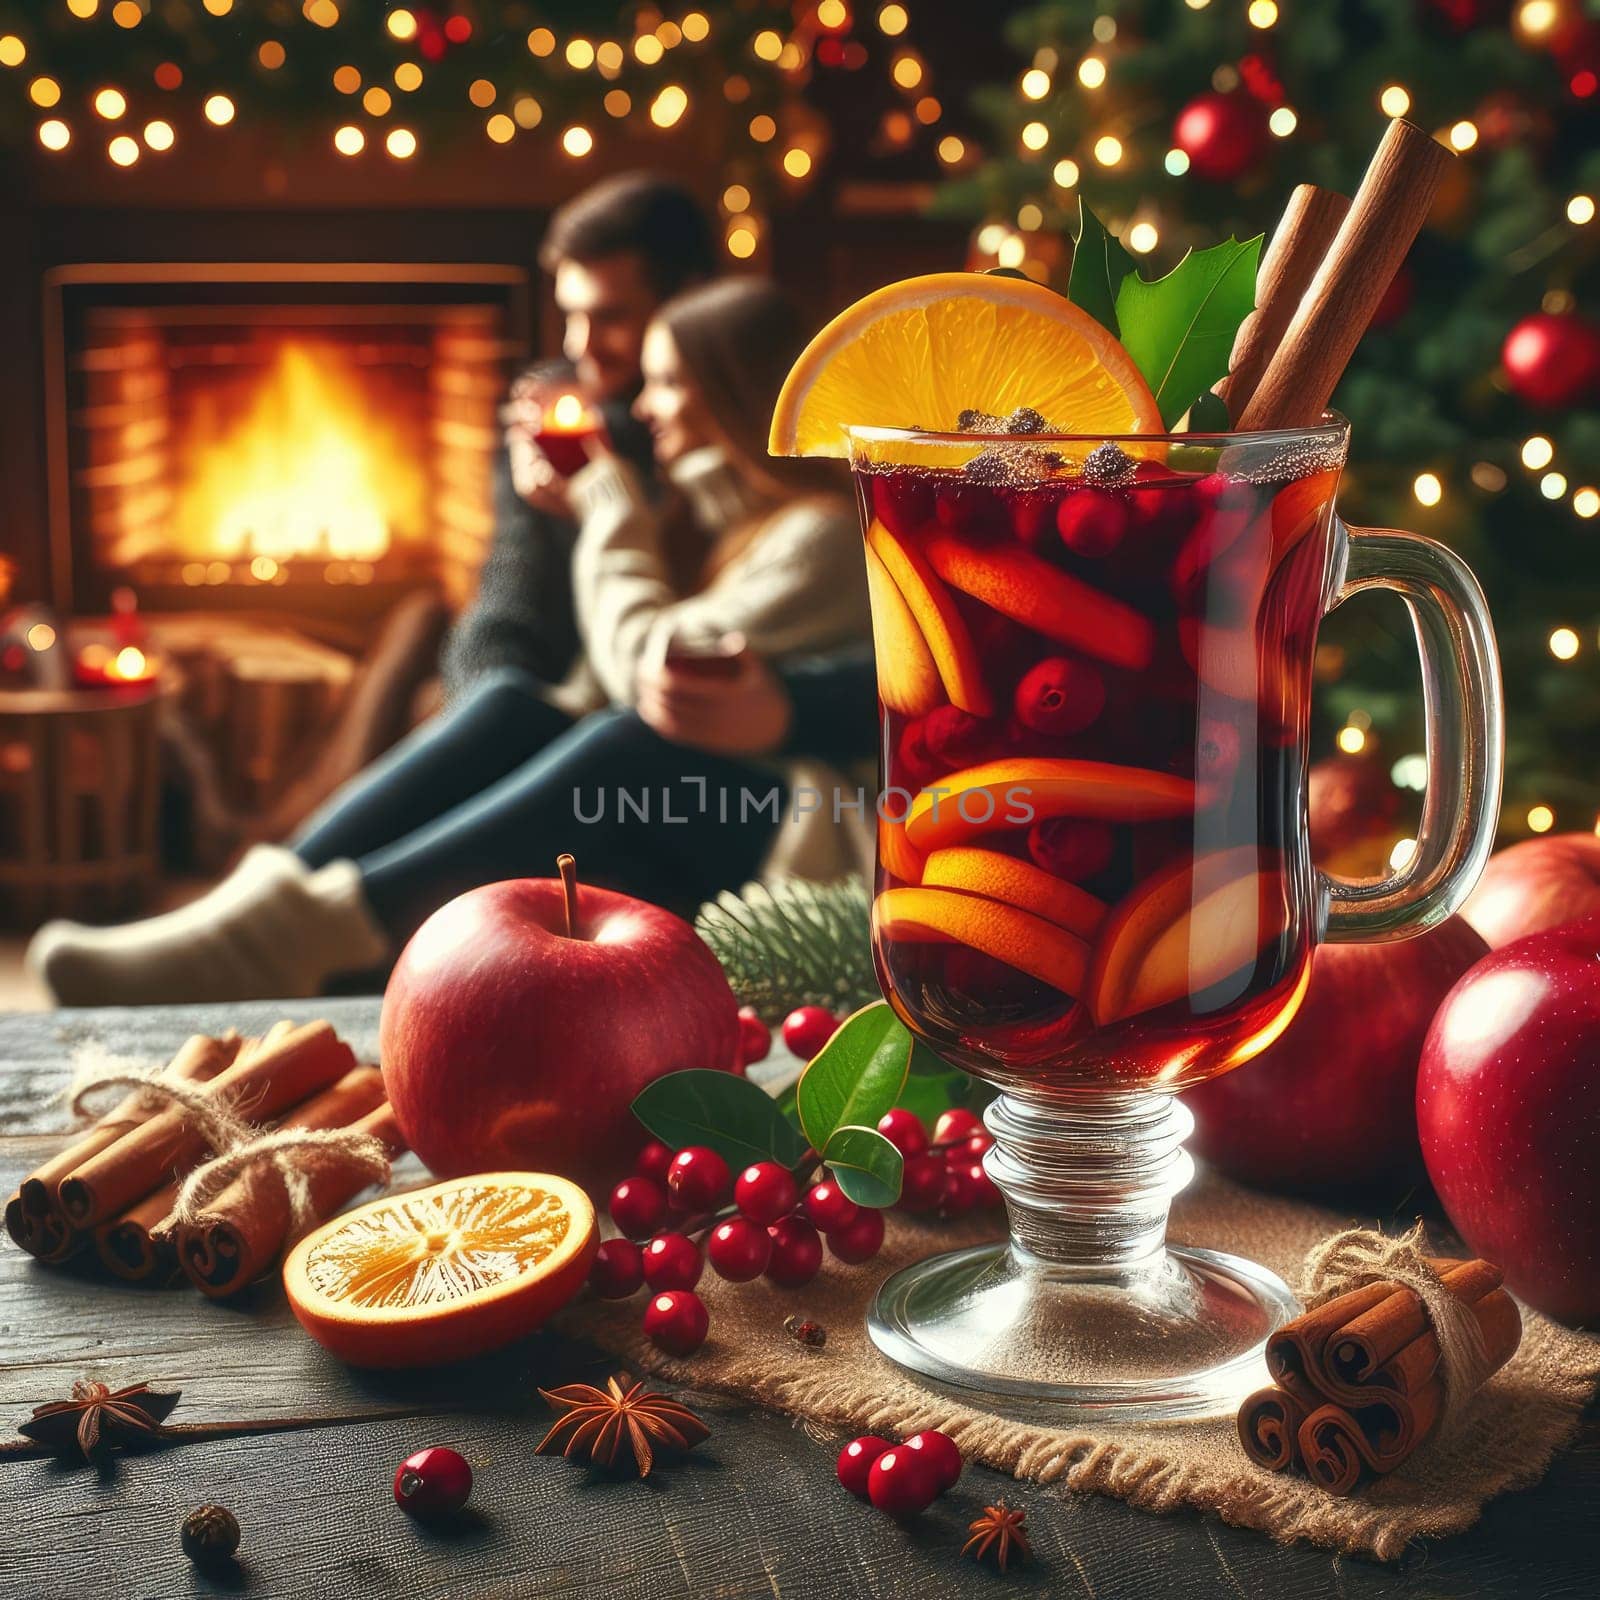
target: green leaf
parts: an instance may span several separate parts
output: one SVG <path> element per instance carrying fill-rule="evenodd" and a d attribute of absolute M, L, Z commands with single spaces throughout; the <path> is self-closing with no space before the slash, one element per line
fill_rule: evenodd
<path fill-rule="evenodd" d="M 978 1081 L 958 1070 L 950 1069 L 938 1075 L 914 1074 L 909 1077 L 896 1103 L 900 1107 L 909 1110 L 926 1124 L 931 1125 L 941 1113 L 955 1105 L 967 1105 L 972 1087 Z"/>
<path fill-rule="evenodd" d="M 1132 257 L 1108 231 L 1080 195 L 1080 215 L 1068 285 L 1068 298 L 1114 335 L 1119 333 L 1118 289 L 1126 277 L 1135 275 Z"/>
<path fill-rule="evenodd" d="M 804 1156 L 805 1143 L 768 1094 L 751 1081 L 731 1073 L 707 1069 L 691 1069 L 665 1075 L 645 1087 L 631 1104 L 634 1114 L 650 1133 L 673 1149 L 702 1144 L 719 1152 L 735 1171 L 756 1162 L 770 1160 L 792 1170 Z"/>
<path fill-rule="evenodd" d="M 892 1205 L 899 1199 L 903 1170 L 903 1159 L 898 1149 L 873 1127 L 843 1126 L 835 1130 L 823 1153 L 823 1158 L 844 1194 L 857 1204 L 879 1209 Z"/>
<path fill-rule="evenodd" d="M 1115 303 L 1119 337 L 1155 394 L 1165 426 L 1170 427 L 1225 374 L 1238 326 L 1254 307 L 1255 285 L 1262 238 L 1258 236 L 1243 243 L 1233 239 L 1205 251 L 1190 251 L 1171 272 L 1151 283 L 1131 272 L 1121 280 Z"/>
<path fill-rule="evenodd" d="M 871 1127 L 894 1105 L 907 1078 L 912 1038 L 885 1002 L 879 1001 L 853 1014 L 838 1029 L 804 1071 L 797 1087 L 797 1105 L 803 1130 L 813 1149 L 823 1152 L 836 1129 L 850 1124 Z"/>

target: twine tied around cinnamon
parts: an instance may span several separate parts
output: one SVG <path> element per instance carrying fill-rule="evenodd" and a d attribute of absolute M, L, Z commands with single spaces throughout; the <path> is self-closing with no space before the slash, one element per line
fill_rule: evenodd
<path fill-rule="evenodd" d="M 1480 1325 L 1471 1308 L 1450 1291 L 1426 1258 L 1423 1226 L 1420 1222 L 1398 1239 L 1365 1229 L 1346 1229 L 1321 1242 L 1308 1254 L 1303 1276 L 1302 1298 L 1308 1307 L 1319 1306 L 1368 1283 L 1390 1281 L 1412 1290 L 1421 1302 L 1438 1342 L 1444 1402 L 1437 1432 L 1448 1434 L 1467 1411 L 1469 1401 L 1493 1370 Z"/>
<path fill-rule="evenodd" d="M 204 1086 L 166 1079 L 149 1072 L 121 1071 L 80 1075 L 69 1090 L 69 1108 L 80 1118 L 88 1116 L 87 1101 L 111 1089 L 137 1092 L 152 1108 L 179 1107 L 215 1155 L 187 1175 L 174 1202 L 172 1222 L 179 1227 L 197 1222 L 209 1201 L 249 1171 L 263 1166 L 280 1180 L 289 1206 L 291 1228 L 298 1232 L 316 1220 L 307 1172 L 292 1157 L 305 1150 L 361 1173 L 372 1183 L 387 1183 L 391 1174 L 391 1161 L 380 1139 L 348 1129 L 281 1129 L 263 1132 L 241 1117 L 227 1096 L 206 1092 Z"/>

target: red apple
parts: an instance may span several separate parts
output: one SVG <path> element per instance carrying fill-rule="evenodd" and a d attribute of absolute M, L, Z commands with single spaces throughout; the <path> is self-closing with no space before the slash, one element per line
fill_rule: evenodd
<path fill-rule="evenodd" d="M 1595 1163 L 1600 1144 L 1600 914 L 1508 944 L 1479 961 L 1454 987 L 1441 1006 L 1425 1039 L 1417 1088 L 1417 1116 L 1426 1166 L 1445 1212 L 1472 1252 L 1502 1267 L 1508 1286 L 1530 1305 L 1572 1324 L 1600 1325 L 1600 1180 Z"/>
<path fill-rule="evenodd" d="M 1481 938 L 1457 916 L 1424 934 L 1395 944 L 1327 944 L 1314 950 L 1311 982 L 1301 1009 L 1281 1036 L 1259 1057 L 1183 1095 L 1197 1122 L 1189 1148 L 1236 1178 L 1274 1190 L 1397 1196 L 1422 1176 L 1413 1104 L 1421 1044 L 1436 1007 L 1452 985 L 1487 950 Z"/>
<path fill-rule="evenodd" d="M 1600 912 L 1600 838 L 1591 833 L 1570 833 L 1530 839 L 1493 855 L 1462 913 L 1494 949 L 1521 938 Z"/>
<path fill-rule="evenodd" d="M 522 879 L 491 884 L 462 895 L 431 915 L 406 946 L 390 978 L 381 1012 L 380 1055 L 390 1103 L 411 1148 L 437 1177 L 496 1170 L 551 1171 L 601 1193 L 626 1172 L 645 1135 L 629 1108 L 635 1095 L 657 1076 L 687 1068 L 731 1069 L 738 1058 L 738 1006 L 715 958 L 689 925 L 669 911 L 603 888 L 574 885 L 576 937 L 568 935 L 564 886 L 558 879 Z"/>
<path fill-rule="evenodd" d="M 1391 782 L 1387 763 L 1373 752 L 1352 755 L 1341 753 L 1314 763 L 1307 774 L 1308 825 L 1314 864 L 1345 877 L 1381 876 L 1387 872 L 1388 855 L 1401 821 L 1403 793 Z"/>

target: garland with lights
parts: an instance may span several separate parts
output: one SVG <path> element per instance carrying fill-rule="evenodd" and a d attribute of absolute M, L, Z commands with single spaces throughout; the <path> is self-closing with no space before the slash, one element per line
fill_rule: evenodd
<path fill-rule="evenodd" d="M 189 141 L 202 133 L 267 126 L 275 137 L 301 129 L 344 161 L 379 160 L 402 166 L 469 139 L 495 147 L 529 143 L 578 165 L 603 145 L 613 127 L 667 140 L 690 124 L 698 101 L 720 96 L 742 134 L 726 154 L 722 176 L 725 248 L 737 259 L 755 256 L 764 235 L 763 214 L 814 179 L 829 147 L 829 128 L 806 94 L 818 73 L 857 74 L 885 101 L 901 147 L 943 115 L 927 88 L 928 65 L 908 39 L 909 7 L 895 2 L 862 8 L 842 0 L 709 0 L 683 9 L 577 0 L 541 8 L 514 0 L 434 0 L 431 4 L 351 0 L 283 0 L 273 7 L 238 0 L 0 0 L 0 139 L 14 146 L 31 141 L 63 159 L 93 148 L 123 169 L 145 160 L 180 160 Z"/>
<path fill-rule="evenodd" d="M 1005 265 L 1059 280 L 1081 189 L 1153 276 L 1192 244 L 1269 229 L 1296 181 L 1352 193 L 1386 116 L 1410 115 L 1458 153 L 1432 216 L 1334 399 L 1354 423 L 1353 455 L 1340 502 L 1351 521 L 1412 527 L 1457 547 L 1483 579 L 1497 625 L 1507 686 L 1506 836 L 1600 825 L 1600 234 L 1595 198 L 1600 192 L 1600 23 L 1585 17 L 1579 0 L 1519 0 L 1512 11 L 1484 0 L 1050 0 L 1017 13 L 1007 27 L 1022 64 L 1012 83 L 979 91 L 976 110 L 995 129 L 994 154 L 983 159 L 963 141 L 938 148 L 949 174 L 940 209 L 975 221 L 972 265 Z M 1389 604 L 1344 607 L 1323 629 L 1317 743 L 1382 761 L 1400 787 L 1420 787 L 1422 711 L 1407 617 Z"/>

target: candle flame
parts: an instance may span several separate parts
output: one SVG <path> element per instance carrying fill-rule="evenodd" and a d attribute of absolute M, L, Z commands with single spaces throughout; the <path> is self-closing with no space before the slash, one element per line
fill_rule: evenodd
<path fill-rule="evenodd" d="M 584 426 L 587 420 L 585 404 L 577 394 L 568 393 L 560 396 L 551 407 L 549 421 L 553 426 L 566 430 L 575 430 Z"/>

